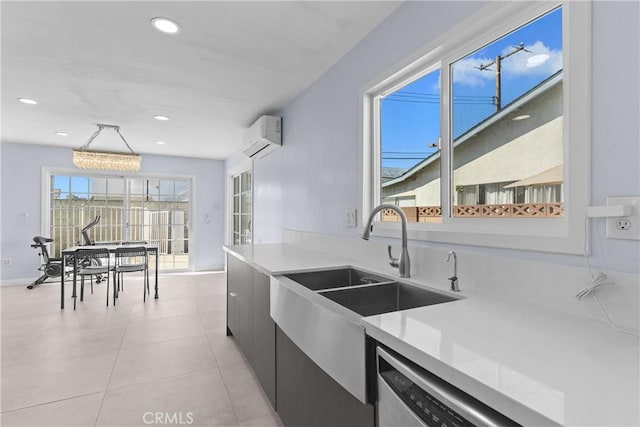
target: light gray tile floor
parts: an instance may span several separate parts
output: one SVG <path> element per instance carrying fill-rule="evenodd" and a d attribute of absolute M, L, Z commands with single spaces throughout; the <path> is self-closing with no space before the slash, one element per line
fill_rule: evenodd
<path fill-rule="evenodd" d="M 7 286 L 0 288 L 1 318 L 1 387 L 0 426 L 137 426 L 164 425 L 277 427 L 282 425 L 260 387 L 251 369 L 231 338 L 226 337 L 226 276 L 222 273 L 186 273 L 160 275 L 160 298 L 142 303 L 142 278 L 127 276 L 117 306 L 106 307 L 105 283 L 94 285 L 93 296 L 86 287 L 85 301 L 77 303 L 77 309 L 73 311 L 70 283 L 64 288 L 67 296 L 65 311 L 59 308 L 60 288 L 58 283 L 46 284 L 29 291 L 23 286 Z"/>

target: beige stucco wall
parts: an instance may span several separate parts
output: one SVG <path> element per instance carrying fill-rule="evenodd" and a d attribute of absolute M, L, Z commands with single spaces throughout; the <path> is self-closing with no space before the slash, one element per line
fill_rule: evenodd
<path fill-rule="evenodd" d="M 563 160 L 562 130 L 563 126 L 562 111 L 562 84 L 560 83 L 522 105 L 518 110 L 506 115 L 503 119 L 488 127 L 455 148 L 453 157 L 454 177 L 454 186 L 513 181 L 520 180 L 562 164 Z M 401 182 L 383 188 L 383 198 L 399 194 L 415 194 L 417 206 L 440 205 L 440 161 L 436 160 L 414 175 Z M 531 115 L 528 119 L 517 121 L 511 119 L 522 114 Z"/>
<path fill-rule="evenodd" d="M 562 164 L 562 117 L 558 117 L 491 151 L 483 154 L 454 170 L 454 185 L 465 185 L 512 181 L 520 180 Z"/>

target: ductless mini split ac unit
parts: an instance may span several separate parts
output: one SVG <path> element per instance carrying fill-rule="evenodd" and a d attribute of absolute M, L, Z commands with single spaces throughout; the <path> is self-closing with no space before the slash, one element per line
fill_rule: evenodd
<path fill-rule="evenodd" d="M 248 156 L 254 158 L 262 158 L 274 150 L 282 145 L 282 126 L 281 117 L 265 115 L 263 115 L 245 132 L 243 140 L 243 152 Z"/>

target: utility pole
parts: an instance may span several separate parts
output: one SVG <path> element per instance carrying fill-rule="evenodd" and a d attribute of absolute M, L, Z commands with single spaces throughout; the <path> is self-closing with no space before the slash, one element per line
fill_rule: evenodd
<path fill-rule="evenodd" d="M 480 66 L 476 68 L 482 71 L 488 70 L 490 71 L 489 67 L 493 66 L 495 63 L 496 82 L 495 99 L 496 111 L 500 111 L 502 109 L 501 84 L 501 62 L 505 59 L 521 51 L 529 52 L 524 47 L 524 43 L 520 43 L 518 46 L 514 46 L 514 49 L 506 54 L 501 56 L 500 55 L 496 56 L 495 60 L 489 63 L 485 64 L 480 64 Z"/>

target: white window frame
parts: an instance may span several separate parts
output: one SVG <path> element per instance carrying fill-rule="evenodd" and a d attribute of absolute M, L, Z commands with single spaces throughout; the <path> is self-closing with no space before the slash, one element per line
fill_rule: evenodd
<path fill-rule="evenodd" d="M 189 262 L 188 271 L 194 271 L 196 266 L 197 252 L 197 231 L 196 226 L 197 222 L 193 218 L 197 208 L 196 197 L 196 175 L 169 174 L 147 173 L 134 175 L 121 172 L 111 171 L 96 171 L 88 170 L 84 172 L 73 168 L 67 168 L 43 166 L 41 170 L 41 231 L 42 235 L 49 235 L 51 224 L 50 219 L 51 193 L 50 188 L 52 175 L 81 176 L 97 176 L 107 178 L 138 179 L 162 179 L 185 180 L 190 181 L 190 211 L 189 221 L 187 225 L 189 232 Z M 173 272 L 180 271 L 180 269 L 170 270 Z"/>
<path fill-rule="evenodd" d="M 408 237 L 414 240 L 560 253 L 579 254 L 583 252 L 585 238 L 584 220 L 590 197 L 591 105 L 591 2 L 492 2 L 424 47 L 362 90 L 363 107 L 362 111 L 363 185 L 362 210 L 364 222 L 372 208 L 380 204 L 380 160 L 379 99 L 437 68 L 441 68 L 441 86 L 449 88 L 449 65 L 459 59 L 511 32 L 521 26 L 559 6 L 563 6 L 563 147 L 565 195 L 565 209 L 563 218 L 542 219 L 532 218 L 456 218 L 451 215 L 452 171 L 450 124 L 451 110 L 450 93 L 442 92 L 441 136 L 442 140 L 441 161 L 441 181 L 442 223 L 408 223 Z M 399 237 L 399 224 L 377 221 L 374 234 L 386 237 Z"/>

